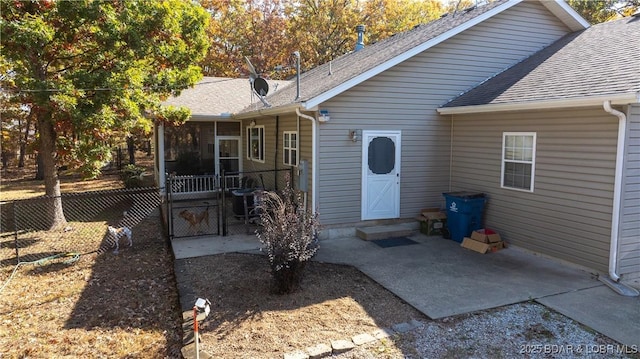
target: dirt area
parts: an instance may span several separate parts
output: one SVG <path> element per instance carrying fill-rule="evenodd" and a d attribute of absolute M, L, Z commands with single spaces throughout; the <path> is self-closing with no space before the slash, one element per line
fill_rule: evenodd
<path fill-rule="evenodd" d="M 261 255 L 239 254 L 221 255 L 179 260 L 177 266 L 184 276 L 189 277 L 195 295 L 208 298 L 212 304 L 210 316 L 201 323 L 200 330 L 203 343 L 202 348 L 217 358 L 277 358 L 288 352 L 302 349 L 332 340 L 349 339 L 356 334 L 370 333 L 379 328 L 388 328 L 395 324 L 417 320 L 428 320 L 424 315 L 352 267 L 312 262 L 307 266 L 301 290 L 289 295 L 270 295 L 271 276 L 267 259 Z M 397 357 L 400 353 L 391 345 L 380 353 L 381 357 Z"/>
<path fill-rule="evenodd" d="M 14 274 L 15 262 L 9 260 L 15 256 L 12 240 L 2 238 L 0 277 L 0 286 L 6 285 L 0 294 L 0 357 L 5 358 L 97 357 L 122 358 L 178 358 L 182 342 L 181 331 L 181 318 L 170 250 L 157 215 L 147 219 L 134 228 L 134 247 L 121 249 L 118 255 L 111 253 L 82 255 L 76 263 L 64 264 L 68 257 L 19 266 Z M 46 240 L 32 242 L 32 252 L 46 252 Z M 97 241 L 92 247 L 98 246 L 102 236 L 93 236 L 77 247 L 90 247 L 90 240 Z"/>
<path fill-rule="evenodd" d="M 181 315 L 173 270 L 172 254 L 166 238 L 166 234 L 157 212 L 133 227 L 133 248 L 123 247 L 116 256 L 110 249 L 101 254 L 93 252 L 101 247 L 106 227 L 104 220 L 70 222 L 68 231 L 33 231 L 19 234 L 20 254 L 28 254 L 20 259 L 25 262 L 16 268 L 16 245 L 12 233 L 4 233 L 0 240 L 0 358 L 102 357 L 107 358 L 179 358 L 182 344 Z M 11 167 L 2 171 L 0 194 L 2 200 L 29 198 L 44 194 L 43 182 L 32 180 L 35 168 L 31 165 L 22 169 Z M 97 180 L 84 181 L 72 172 L 61 172 L 62 192 L 79 192 L 123 188 L 116 170 L 106 173 Z M 71 251 L 81 253 L 80 257 L 68 256 L 50 259 L 49 254 Z"/>

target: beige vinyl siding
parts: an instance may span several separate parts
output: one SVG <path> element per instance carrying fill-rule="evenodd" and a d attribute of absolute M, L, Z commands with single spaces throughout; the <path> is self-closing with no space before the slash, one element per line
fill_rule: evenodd
<path fill-rule="evenodd" d="M 276 127 L 276 116 L 271 117 L 255 118 L 256 126 L 265 126 L 265 159 L 264 163 L 250 160 L 246 158 L 246 142 L 247 144 L 246 129 L 250 124 L 251 119 L 243 121 L 242 126 L 242 131 L 243 171 L 271 171 L 275 168 L 280 169 L 288 169 L 292 167 L 283 163 L 283 131 L 297 131 L 297 116 L 293 114 L 278 117 L 278 124 Z M 312 129 L 311 122 L 305 119 L 300 119 L 299 142 L 298 155 L 301 160 L 304 159 L 308 161 L 311 169 L 312 161 Z M 265 180 L 265 185 L 269 190 L 274 188 L 275 178 L 271 177 Z M 278 171 L 278 181 L 279 185 L 284 183 L 284 177 L 285 171 Z M 297 167 L 294 167 L 293 174 L 293 184 L 297 188 Z M 312 194 L 311 191 L 312 178 L 309 173 L 309 190 L 308 197 L 310 202 Z M 276 128 L 278 128 L 278 132 L 276 135 Z M 277 142 L 277 152 L 276 149 L 276 140 Z"/>
<path fill-rule="evenodd" d="M 515 112 L 453 116 L 453 143 L 451 187 L 453 191 L 463 190 L 485 192 L 489 198 L 485 211 L 485 227 L 496 229 L 509 243 L 597 270 L 606 271 L 608 264 L 617 141 L 618 120 L 599 108 L 546 111 Z M 500 188 L 502 132 L 535 132 L 537 136 L 534 187 L 534 193 Z"/>
<path fill-rule="evenodd" d="M 308 175 L 307 173 L 308 189 L 307 195 L 308 201 L 308 205 L 311 206 L 312 204 L 312 199 L 313 195 L 312 191 L 313 185 L 313 171 L 314 165 L 312 161 L 312 138 L 313 134 L 312 130 L 312 123 L 308 120 L 300 117 L 299 150 L 299 156 L 300 160 L 306 160 L 308 163 Z M 294 171 L 294 172 L 297 177 L 297 171 Z"/>
<path fill-rule="evenodd" d="M 331 118 L 330 122 L 319 124 L 319 211 L 323 225 L 354 223 L 361 220 L 361 190 L 362 142 L 354 143 L 349 139 L 349 130 L 401 130 L 402 150 L 400 216 L 404 218 L 414 218 L 421 208 L 442 206 L 442 192 L 448 191 L 450 136 L 450 121 L 437 115 L 436 108 L 468 89 L 523 59 L 566 34 L 569 30 L 551 15 L 544 6 L 536 2 L 524 2 L 376 76 L 320 105 L 320 109 L 329 111 Z"/>
<path fill-rule="evenodd" d="M 626 137 L 626 145 L 625 161 L 623 179 L 619 241 L 619 262 L 618 273 L 623 275 L 632 273 L 635 274 L 640 274 L 640 105 L 634 105 L 629 107 L 628 118 L 628 125 Z"/>

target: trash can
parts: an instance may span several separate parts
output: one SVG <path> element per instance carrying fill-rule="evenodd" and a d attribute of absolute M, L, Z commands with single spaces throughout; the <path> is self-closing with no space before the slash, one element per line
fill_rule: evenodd
<path fill-rule="evenodd" d="M 460 191 L 461 192 L 442 193 L 446 200 L 447 220 L 447 226 L 451 239 L 461 243 L 464 237 L 470 236 L 473 231 L 482 228 L 482 218 L 484 207 L 487 199 L 483 193 L 479 193 Z"/>

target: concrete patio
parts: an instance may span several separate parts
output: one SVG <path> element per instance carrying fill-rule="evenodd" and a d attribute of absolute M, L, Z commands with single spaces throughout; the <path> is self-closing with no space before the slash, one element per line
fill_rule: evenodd
<path fill-rule="evenodd" d="M 409 237 L 418 244 L 383 248 L 371 242 L 352 237 L 323 240 L 314 260 L 354 266 L 429 317 L 435 319 L 488 309 L 530 300 L 534 300 L 567 316 L 625 345 L 640 347 L 640 297 L 622 297 L 600 282 L 594 274 L 512 247 L 491 254 L 480 254 L 460 247 L 459 243 L 441 238 L 416 234 Z M 226 237 L 203 237 L 192 239 L 174 240 L 172 244 L 176 260 L 187 258 L 231 252 L 259 253 L 260 245 L 254 235 Z"/>

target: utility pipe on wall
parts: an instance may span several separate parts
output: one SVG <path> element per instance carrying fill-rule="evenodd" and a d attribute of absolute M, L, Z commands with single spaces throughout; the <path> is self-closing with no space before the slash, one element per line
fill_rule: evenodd
<path fill-rule="evenodd" d="M 303 118 L 311 121 L 312 125 L 312 157 L 311 172 L 312 184 L 311 188 L 312 198 L 312 210 L 315 211 L 317 210 L 316 204 L 317 202 L 317 172 L 317 149 L 316 151 L 317 144 L 316 142 L 317 122 L 315 118 L 311 116 L 304 114 L 300 112 L 299 108 L 296 108 L 296 113 L 299 118 Z"/>
<path fill-rule="evenodd" d="M 620 215 L 621 197 L 623 171 L 626 130 L 626 114 L 612 108 L 609 100 L 603 102 L 603 107 L 606 112 L 619 118 L 616 158 L 614 186 L 614 192 L 612 216 L 612 222 L 610 248 L 609 263 L 609 275 L 612 280 L 619 281 L 620 277 L 617 273 L 619 228 Z"/>

